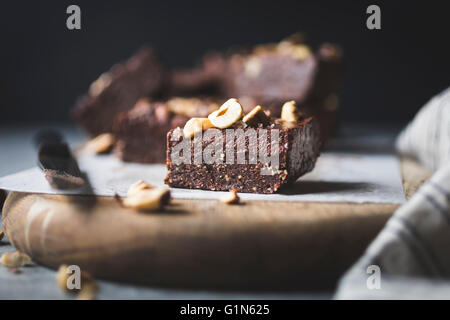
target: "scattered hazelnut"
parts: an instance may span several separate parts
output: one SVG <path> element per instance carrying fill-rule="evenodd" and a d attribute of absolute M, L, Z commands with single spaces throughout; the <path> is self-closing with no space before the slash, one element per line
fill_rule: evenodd
<path fill-rule="evenodd" d="M 2 240 L 4 236 L 4 234 L 2 230 L 0 228 L 0 240 Z"/>
<path fill-rule="evenodd" d="M 63 290 L 66 291 L 68 290 L 67 283 L 67 281 L 70 275 L 67 270 L 68 266 L 66 265 L 61 265 L 58 270 L 56 274 L 56 278 L 58 286 Z"/>
<path fill-rule="evenodd" d="M 295 122 L 299 120 L 300 116 L 295 101 L 288 101 L 282 106 L 281 117 L 282 120 Z"/>
<path fill-rule="evenodd" d="M 115 140 L 114 135 L 113 135 L 109 133 L 103 133 L 89 141 L 86 146 L 86 149 L 93 153 L 98 154 L 102 154 L 110 152 L 114 144 Z"/>
<path fill-rule="evenodd" d="M 15 252 L 8 252 L 3 254 L 0 259 L 0 262 L 7 267 L 12 268 L 16 268 L 21 267 L 31 262 L 31 258 L 26 254 L 22 252 L 17 251 Z"/>
<path fill-rule="evenodd" d="M 142 180 L 140 180 L 130 186 L 127 193 L 128 197 L 132 196 L 138 192 L 142 191 L 143 190 L 149 190 L 155 188 L 155 187 L 144 181 Z"/>
<path fill-rule="evenodd" d="M 98 286 L 93 277 L 86 271 L 82 271 L 80 277 L 81 277 L 80 282 L 81 280 L 80 286 L 81 286 L 80 290 L 74 289 L 74 291 L 78 293 L 77 300 L 91 300 L 95 299 L 95 295 L 98 290 Z M 68 265 L 61 265 L 58 270 L 56 274 L 56 278 L 58 286 L 64 291 L 71 291 L 68 287 L 67 282 L 71 274 L 68 269 Z"/>
<path fill-rule="evenodd" d="M 126 207 L 143 211 L 153 211 L 162 209 L 164 205 L 170 201 L 170 189 L 155 187 L 157 188 L 147 189 L 141 190 L 125 198 L 122 203 Z"/>
<path fill-rule="evenodd" d="M 270 124 L 271 120 L 270 119 L 267 115 L 262 109 L 259 105 L 254 108 L 247 114 L 243 117 L 243 122 L 250 126 L 258 126 L 259 124 L 266 125 Z"/>
<path fill-rule="evenodd" d="M 242 118 L 243 114 L 243 109 L 241 105 L 237 99 L 232 98 L 227 101 L 217 110 L 211 113 L 208 117 L 213 126 L 220 129 L 224 129 L 230 127 L 235 123 Z"/>
<path fill-rule="evenodd" d="M 98 285 L 93 281 L 81 285 L 83 286 L 82 287 L 77 297 L 77 300 L 94 300 L 96 299 L 96 295 L 98 291 Z"/>
<path fill-rule="evenodd" d="M 232 189 L 226 194 L 220 198 L 220 201 L 227 204 L 235 204 L 239 203 L 240 199 L 238 195 L 237 196 L 237 191 L 236 189 Z"/>
<path fill-rule="evenodd" d="M 190 118 L 192 119 L 188 120 L 184 127 L 183 132 L 183 133 L 186 138 L 194 136 L 195 134 L 212 127 L 213 126 L 208 118 Z"/>

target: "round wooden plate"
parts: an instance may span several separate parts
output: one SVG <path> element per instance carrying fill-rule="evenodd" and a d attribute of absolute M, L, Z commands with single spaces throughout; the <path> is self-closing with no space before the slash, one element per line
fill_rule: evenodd
<path fill-rule="evenodd" d="M 323 288 L 333 286 L 338 278 L 361 254 L 398 206 L 385 204 L 261 202 L 261 201 L 246 202 L 240 205 L 228 205 L 212 200 L 176 200 L 163 212 L 143 213 L 124 208 L 113 198 L 103 197 L 49 195 L 11 192 L 5 202 L 2 219 L 6 235 L 11 243 L 19 250 L 27 253 L 38 263 L 55 268 L 62 264 L 75 264 L 99 277 L 137 283 L 185 288 L 244 289 L 288 289 Z M 409 182 L 409 187 L 415 187 L 414 183 Z"/>

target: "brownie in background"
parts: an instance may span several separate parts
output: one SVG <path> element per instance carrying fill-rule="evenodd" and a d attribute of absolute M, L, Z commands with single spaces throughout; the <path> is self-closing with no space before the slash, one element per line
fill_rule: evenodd
<path fill-rule="evenodd" d="M 101 75 L 95 82 L 91 84 L 89 92 L 79 99 L 73 111 L 73 115 L 79 125 L 83 127 L 92 137 L 106 132 L 111 132 L 115 118 L 121 112 L 132 108 L 138 99 L 145 96 L 157 94 L 164 82 L 164 70 L 154 53 L 150 48 L 142 48 L 127 61 L 114 66 L 107 72 Z"/>
<path fill-rule="evenodd" d="M 147 163 L 164 163 L 166 158 L 166 140 L 167 132 L 171 129 L 180 126 L 182 127 L 190 118 L 200 116 L 206 116 L 213 110 L 217 109 L 219 105 L 214 99 L 206 98 L 173 98 L 166 101 L 157 101 L 153 102 L 147 98 L 141 98 L 132 109 L 127 112 L 121 113 L 116 119 L 113 132 L 116 138 L 116 142 L 114 152 L 121 160 L 125 161 Z"/>
<path fill-rule="evenodd" d="M 237 53 L 232 55 L 228 60 L 223 92 L 228 96 L 243 97 L 251 98 L 270 112 L 272 116 L 280 116 L 282 105 L 287 101 L 294 100 L 299 107 L 308 115 L 316 117 L 321 128 L 321 139 L 325 143 L 332 133 L 336 124 L 336 116 L 338 109 L 338 92 L 340 81 L 342 65 L 342 52 L 338 47 L 330 44 L 323 44 L 315 54 L 307 44 L 288 39 L 276 44 L 269 44 L 257 46 L 249 52 Z"/>

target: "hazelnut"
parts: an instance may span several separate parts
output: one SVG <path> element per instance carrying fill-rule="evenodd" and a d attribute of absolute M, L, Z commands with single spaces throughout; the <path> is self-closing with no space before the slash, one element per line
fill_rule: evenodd
<path fill-rule="evenodd" d="M 4 234 L 2 230 L 0 228 L 0 240 L 2 240 L 4 236 Z"/>
<path fill-rule="evenodd" d="M 282 120 L 287 121 L 295 122 L 299 120 L 301 114 L 299 112 L 296 105 L 295 101 L 288 101 L 282 106 L 281 117 Z"/>
<path fill-rule="evenodd" d="M 301 61 L 307 59 L 310 55 L 311 57 L 311 51 L 309 47 L 303 44 L 295 44 L 291 42 L 287 41 L 281 41 L 278 46 L 278 50 L 281 54 L 285 54 L 290 56 L 295 59 Z"/>
<path fill-rule="evenodd" d="M 102 154 L 110 152 L 114 144 L 115 140 L 114 135 L 109 133 L 104 133 L 90 140 L 86 145 L 86 149 L 91 152 L 97 154 Z"/>
<path fill-rule="evenodd" d="M 107 87 L 111 84 L 111 77 L 109 73 L 102 73 L 99 78 L 94 81 L 90 86 L 89 90 L 89 94 L 92 96 L 97 96 Z"/>
<path fill-rule="evenodd" d="M 250 126 L 258 126 L 259 124 L 266 125 L 270 124 L 271 120 L 270 119 L 267 115 L 262 109 L 259 105 L 254 108 L 247 114 L 243 117 L 243 122 Z"/>
<path fill-rule="evenodd" d="M 91 281 L 81 285 L 83 286 L 81 288 L 81 289 L 78 295 L 77 296 L 77 300 L 95 300 L 96 298 L 96 294 L 98 290 L 98 285 L 94 282 L 96 281 Z"/>
<path fill-rule="evenodd" d="M 241 105 L 237 99 L 232 98 L 227 101 L 217 110 L 211 113 L 208 117 L 214 127 L 222 129 L 228 128 L 242 118 L 243 114 L 243 109 Z"/>
<path fill-rule="evenodd" d="M 7 267 L 14 268 L 21 267 L 31 262 L 31 258 L 26 254 L 22 252 L 17 251 L 15 252 L 8 252 L 3 254 L 0 259 L 0 262 Z"/>
<path fill-rule="evenodd" d="M 80 276 L 81 278 L 81 286 L 80 290 L 75 290 L 79 292 L 77 298 L 79 300 L 91 300 L 95 299 L 95 295 L 98 290 L 98 286 L 93 277 L 86 271 L 82 271 Z M 71 275 L 68 271 L 68 265 L 61 265 L 58 270 L 56 274 L 57 283 L 60 288 L 64 291 L 69 291 L 67 283 L 68 280 Z"/>
<path fill-rule="evenodd" d="M 220 198 L 220 201 L 227 204 L 235 204 L 239 203 L 240 199 L 238 195 L 237 196 L 237 191 L 236 189 L 232 189 L 226 194 Z"/>
<path fill-rule="evenodd" d="M 153 211 L 162 209 L 164 205 L 170 201 L 170 190 L 165 188 L 158 188 L 147 189 L 141 190 L 125 198 L 122 203 L 126 207 L 142 211 Z"/>
<path fill-rule="evenodd" d="M 191 119 L 187 121 L 183 129 L 183 133 L 186 138 L 194 136 L 195 134 L 212 127 L 213 126 L 208 118 L 191 118 Z"/>
<path fill-rule="evenodd" d="M 130 197 L 137 193 L 143 190 L 149 190 L 154 188 L 155 187 L 146 182 L 142 180 L 139 180 L 139 181 L 133 184 L 129 187 L 127 195 Z"/>

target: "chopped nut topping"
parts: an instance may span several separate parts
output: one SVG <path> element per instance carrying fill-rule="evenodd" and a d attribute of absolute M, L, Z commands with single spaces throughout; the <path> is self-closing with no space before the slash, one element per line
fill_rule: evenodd
<path fill-rule="evenodd" d="M 284 41 L 280 42 L 277 48 L 279 53 L 289 55 L 295 59 L 302 61 L 311 56 L 311 51 L 309 47 L 303 44 L 297 44 L 287 41 Z"/>
<path fill-rule="evenodd" d="M 282 107 L 281 116 L 281 120 L 294 122 L 298 121 L 301 115 L 297 108 L 295 101 L 288 101 Z"/>
<path fill-rule="evenodd" d="M 104 133 L 94 138 L 87 143 L 86 148 L 88 150 L 93 153 L 100 154 L 102 154 L 110 152 L 114 144 L 115 140 L 115 138 L 113 134 L 108 133 Z"/>
<path fill-rule="evenodd" d="M 22 252 L 17 251 L 15 252 L 8 252 L 3 254 L 0 259 L 0 262 L 7 267 L 12 268 L 16 268 L 21 267 L 31 262 L 31 258 L 26 254 Z"/>
<path fill-rule="evenodd" d="M 89 90 L 89 94 L 92 96 L 97 96 L 107 87 L 111 84 L 111 77 L 109 73 L 104 73 L 100 75 L 100 77 L 91 84 Z"/>
<path fill-rule="evenodd" d="M 192 119 L 188 120 L 184 127 L 183 132 L 183 133 L 186 138 L 194 136 L 197 133 L 201 132 L 210 128 L 213 126 L 208 118 L 190 118 Z"/>
<path fill-rule="evenodd" d="M 225 195 L 220 198 L 220 201 L 227 204 L 235 204 L 239 203 L 240 199 L 238 195 L 237 196 L 237 191 L 236 189 L 232 189 Z"/>
<path fill-rule="evenodd" d="M 243 114 L 243 109 L 241 105 L 237 99 L 232 98 L 226 101 L 220 108 L 209 115 L 208 118 L 214 127 L 222 129 L 228 128 L 242 118 Z"/>
<path fill-rule="evenodd" d="M 147 190 L 155 188 L 155 187 L 146 182 L 142 180 L 140 180 L 130 186 L 127 194 L 129 197 L 132 196 L 138 192 L 142 191 L 143 190 Z"/>
<path fill-rule="evenodd" d="M 138 210 L 145 211 L 153 211 L 162 209 L 170 200 L 170 190 L 165 188 L 155 187 L 157 188 L 147 189 L 141 190 L 125 198 L 122 203 L 126 207 Z"/>
<path fill-rule="evenodd" d="M 176 97 L 167 101 L 169 111 L 175 114 L 183 115 L 190 118 L 209 113 L 213 111 L 219 107 L 215 102 L 211 101 L 211 102 L 196 98 L 186 98 Z"/>
<path fill-rule="evenodd" d="M 259 105 L 254 108 L 246 115 L 244 116 L 243 121 L 245 123 L 250 126 L 255 126 L 256 128 L 259 124 L 266 125 L 270 124 L 271 120 L 270 119 L 267 115 L 262 109 Z"/>

